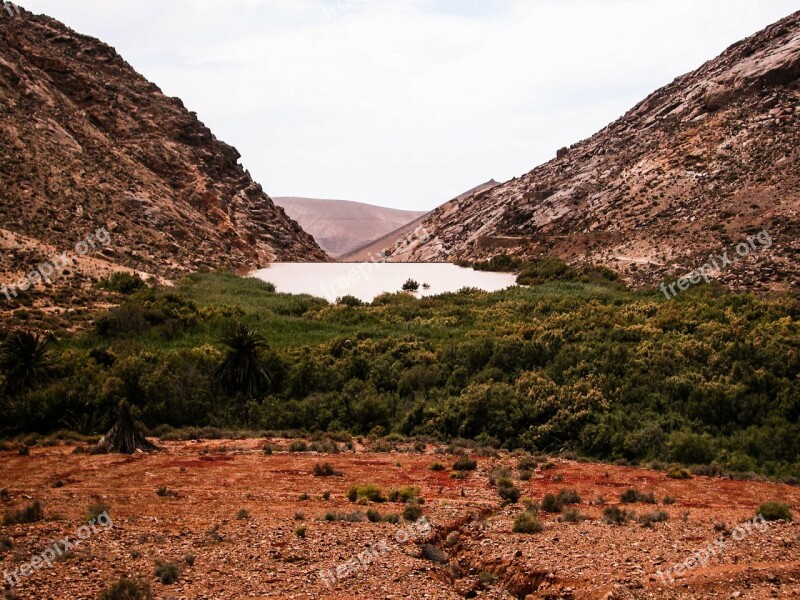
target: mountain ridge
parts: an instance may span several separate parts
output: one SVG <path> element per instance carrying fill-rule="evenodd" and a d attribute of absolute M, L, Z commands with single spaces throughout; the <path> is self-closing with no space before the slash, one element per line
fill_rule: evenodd
<path fill-rule="evenodd" d="M 23 10 L 13 18 L 0 10 L 0 227 L 4 233 L 4 249 L 0 270 L 8 281 L 23 274 L 55 248 L 65 250 L 99 227 L 107 227 L 113 243 L 92 255 L 105 265 L 100 272 L 82 269 L 86 261 L 80 261 L 62 284 L 83 287 L 105 272 L 130 269 L 170 280 L 200 269 L 251 270 L 277 260 L 330 260 L 307 233 L 278 207 L 240 164 L 238 150 L 217 138 L 179 99 L 165 96 L 158 87 L 136 72 L 113 48 L 97 39 L 77 33 L 55 19 Z"/>
<path fill-rule="evenodd" d="M 481 260 L 502 252 L 529 258 L 555 256 L 574 264 L 588 262 L 609 266 L 633 284 L 651 286 L 669 277 L 680 276 L 706 262 L 707 254 L 732 248 L 763 228 L 776 240 L 769 252 L 755 253 L 728 269 L 715 269 L 714 277 L 734 287 L 773 288 L 799 285 L 797 261 L 800 205 L 800 126 L 800 15 L 799 11 L 728 48 L 724 53 L 649 95 L 620 118 L 592 136 L 557 152 L 556 158 L 478 197 L 454 200 L 433 211 L 422 223 L 432 238 L 413 250 L 413 261 Z M 389 254 L 405 251 L 399 241 Z"/>

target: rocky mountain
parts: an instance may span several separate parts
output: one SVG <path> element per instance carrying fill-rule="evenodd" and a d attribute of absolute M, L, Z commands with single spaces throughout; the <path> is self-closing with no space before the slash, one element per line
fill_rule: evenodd
<path fill-rule="evenodd" d="M 415 262 L 415 249 L 427 239 L 427 234 L 423 225 L 429 213 L 423 213 L 422 215 L 410 222 L 348 253 L 338 257 L 339 262 L 361 262 L 373 260 L 385 253 L 387 262 Z M 455 197 L 451 202 L 457 202 L 490 189 L 498 185 L 497 181 L 491 180 Z M 390 248 L 392 251 L 391 256 L 388 256 Z"/>
<path fill-rule="evenodd" d="M 387 208 L 363 203 L 341 200 L 328 200 L 294 197 L 274 197 L 275 203 L 283 208 L 289 216 L 300 224 L 304 230 L 310 233 L 323 250 L 334 258 L 346 254 L 411 222 L 426 214 L 426 211 L 411 211 Z"/>
<path fill-rule="evenodd" d="M 584 141 L 558 151 L 555 159 L 492 190 L 452 201 L 432 212 L 423 222 L 432 239 L 413 250 L 413 260 L 481 259 L 503 252 L 529 257 L 555 255 L 573 263 L 588 261 L 612 267 L 631 282 L 650 285 L 709 263 L 715 278 L 736 287 L 782 287 L 798 285 L 800 237 L 800 11 L 727 49 L 723 54 L 653 93 L 618 120 Z M 770 246 L 756 248 L 747 240 L 763 229 L 769 234 Z M 709 253 L 727 253 L 729 261 L 709 262 Z M 751 244 L 751 251 L 740 257 L 736 251 L 740 243 Z M 392 251 L 403 252 L 402 241 Z"/>
<path fill-rule="evenodd" d="M 73 31 L 52 18 L 23 11 L 16 15 L 0 10 L 0 246 L 0 268 L 6 281 L 14 279 L 54 252 L 67 251 L 100 227 L 108 229 L 110 244 L 92 250 L 93 265 L 83 260 L 71 275 L 85 271 L 106 271 L 126 267 L 170 278 L 187 271 L 205 268 L 255 269 L 275 260 L 325 261 L 329 258 L 303 229 L 283 212 L 241 166 L 236 149 L 218 140 L 179 99 L 165 96 L 157 86 L 143 78 L 108 45 Z"/>

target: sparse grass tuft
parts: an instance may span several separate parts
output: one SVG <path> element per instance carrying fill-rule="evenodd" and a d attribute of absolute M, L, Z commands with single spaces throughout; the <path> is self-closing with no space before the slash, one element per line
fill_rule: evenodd
<path fill-rule="evenodd" d="M 156 562 L 155 573 L 156 576 L 162 584 L 169 585 L 177 582 L 180 577 L 180 569 L 176 563 L 168 563 L 160 561 Z"/>
<path fill-rule="evenodd" d="M 123 578 L 101 592 L 97 599 L 102 600 L 152 600 L 154 596 L 148 583 L 137 579 Z"/>

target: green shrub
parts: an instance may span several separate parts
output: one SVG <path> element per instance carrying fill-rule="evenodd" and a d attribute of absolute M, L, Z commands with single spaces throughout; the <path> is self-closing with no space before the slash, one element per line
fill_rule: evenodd
<path fill-rule="evenodd" d="M 415 522 L 419 520 L 423 515 L 423 511 L 422 506 L 415 502 L 410 502 L 405 505 L 403 512 L 403 517 L 405 521 L 411 522 Z"/>
<path fill-rule="evenodd" d="M 306 538 L 307 528 L 305 525 L 300 525 L 302 526 L 298 526 L 295 530 L 295 534 L 300 538 Z"/>
<path fill-rule="evenodd" d="M 388 523 L 395 524 L 399 523 L 400 518 L 398 514 L 394 513 L 388 513 L 383 516 L 383 521 Z"/>
<path fill-rule="evenodd" d="M 191 567 L 195 564 L 196 558 L 194 554 L 188 553 L 184 555 L 184 561 L 187 565 L 187 566 Z"/>
<path fill-rule="evenodd" d="M 402 291 L 407 291 L 416 292 L 419 288 L 419 283 L 412 279 L 407 279 L 402 286 Z"/>
<path fill-rule="evenodd" d="M 541 508 L 544 512 L 553 513 L 560 513 L 563 508 L 563 503 L 559 500 L 557 496 L 551 493 L 547 493 L 543 498 L 541 504 Z"/>
<path fill-rule="evenodd" d="M 141 279 L 137 273 L 123 272 L 114 273 L 107 277 L 100 280 L 97 285 L 98 288 L 121 293 L 125 295 L 129 295 L 143 288 L 147 288 L 147 283 Z"/>
<path fill-rule="evenodd" d="M 366 514 L 368 520 L 373 523 L 380 522 L 381 520 L 381 516 L 379 512 L 373 508 L 370 508 Z"/>
<path fill-rule="evenodd" d="M 761 515 L 765 520 L 770 521 L 784 520 L 785 521 L 792 521 L 792 514 L 790 508 L 787 504 L 771 501 L 763 504 L 758 508 L 757 513 Z"/>
<path fill-rule="evenodd" d="M 667 521 L 669 517 L 668 512 L 659 510 L 653 512 L 641 514 L 638 518 L 640 524 L 646 527 L 652 526 L 652 524 Z"/>
<path fill-rule="evenodd" d="M 558 520 L 562 522 L 577 523 L 584 521 L 587 517 L 579 512 L 576 508 L 570 508 L 564 508 Z"/>
<path fill-rule="evenodd" d="M 32 503 L 23 509 L 6 513 L 3 519 L 3 525 L 28 524 L 40 521 L 44 518 L 44 514 L 41 503 L 37 500 Z"/>
<path fill-rule="evenodd" d="M 603 516 L 605 523 L 612 525 L 621 525 L 627 522 L 632 516 L 628 511 L 624 511 L 615 506 L 607 506 L 603 512 Z"/>
<path fill-rule="evenodd" d="M 404 486 L 398 489 L 391 489 L 388 495 L 388 500 L 391 502 L 400 502 L 405 503 L 419 499 L 420 489 L 416 486 Z"/>
<path fill-rule="evenodd" d="M 447 468 L 440 462 L 436 462 L 432 464 L 428 467 L 428 468 L 433 471 L 443 471 Z"/>
<path fill-rule="evenodd" d="M 691 479 L 691 474 L 689 470 L 685 468 L 681 467 L 671 467 L 667 473 L 667 478 L 682 480 L 687 479 Z"/>
<path fill-rule="evenodd" d="M 315 464 L 313 471 L 313 475 L 319 477 L 342 476 L 342 472 L 336 470 L 331 464 L 326 462 L 321 464 L 319 463 Z"/>
<path fill-rule="evenodd" d="M 469 458 L 469 457 L 465 455 L 460 457 L 454 462 L 453 466 L 453 470 L 458 471 L 472 471 L 477 469 L 477 461 Z"/>
<path fill-rule="evenodd" d="M 353 485 L 348 489 L 347 494 L 348 499 L 352 502 L 356 502 L 360 499 L 364 499 L 368 501 L 379 503 L 385 502 L 387 500 L 382 489 L 378 486 L 374 484 L 368 484 L 364 485 Z"/>
<path fill-rule="evenodd" d="M 309 448 L 307 442 L 303 440 L 297 440 L 292 442 L 289 448 L 290 452 L 308 452 Z"/>
<path fill-rule="evenodd" d="M 653 504 L 657 503 L 654 495 L 652 492 L 648 493 L 643 493 L 634 489 L 629 488 L 622 493 L 620 499 L 622 503 L 646 503 Z"/>
<path fill-rule="evenodd" d="M 538 516 L 534 513 L 526 511 L 521 513 L 516 516 L 513 524 L 512 531 L 515 533 L 534 534 L 543 531 L 543 527 Z"/>
<path fill-rule="evenodd" d="M 162 584 L 169 585 L 177 582 L 180 577 L 180 569 L 176 563 L 168 563 L 160 561 L 156 562 L 155 574 L 156 576 Z"/>
<path fill-rule="evenodd" d="M 138 579 L 123 578 L 113 584 L 101 592 L 98 596 L 99 600 L 152 600 L 154 597 L 149 584 Z"/>
<path fill-rule="evenodd" d="M 578 504 L 582 501 L 580 496 L 576 490 L 561 489 L 558 494 L 557 497 L 558 502 L 564 505 Z"/>

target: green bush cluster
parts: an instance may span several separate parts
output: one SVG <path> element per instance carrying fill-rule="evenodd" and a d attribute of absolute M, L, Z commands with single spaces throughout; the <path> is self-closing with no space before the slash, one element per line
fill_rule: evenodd
<path fill-rule="evenodd" d="M 85 435 L 103 433 L 110 427 L 118 401 L 128 399 L 135 419 L 150 431 L 162 426 L 342 432 L 365 436 L 376 427 L 401 435 L 492 440 L 506 448 L 539 452 L 572 451 L 594 459 L 670 463 L 747 474 L 754 472 L 780 478 L 800 476 L 800 301 L 795 293 L 758 297 L 701 285 L 667 302 L 659 293 L 631 291 L 601 275 L 578 272 L 550 260 L 520 267 L 536 285 L 493 293 L 469 290 L 419 299 L 407 294 L 385 294 L 368 305 L 330 304 L 319 298 L 281 294 L 263 282 L 222 273 L 194 274 L 170 289 L 142 288 L 124 297 L 122 305 L 97 315 L 93 329 L 76 333 L 63 332 L 48 346 L 47 377 L 35 383 L 20 378 L 0 398 L 0 434 L 5 437 L 70 429 Z M 259 350 L 259 363 L 269 376 L 264 388 L 246 395 L 222 388 L 213 376 L 229 350 L 220 340 L 236 323 L 261 333 L 270 345 Z"/>

